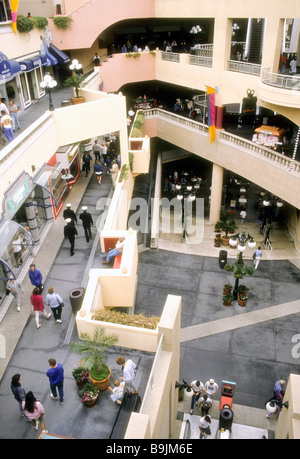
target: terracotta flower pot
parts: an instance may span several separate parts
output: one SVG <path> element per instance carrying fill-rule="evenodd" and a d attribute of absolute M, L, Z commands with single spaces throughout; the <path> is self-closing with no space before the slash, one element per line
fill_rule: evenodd
<path fill-rule="evenodd" d="M 83 97 L 72 97 L 71 100 L 72 105 L 80 104 L 85 102 L 85 98 Z"/>
<path fill-rule="evenodd" d="M 97 404 L 99 397 L 99 395 L 97 398 L 91 401 L 84 401 L 82 402 L 85 406 L 89 408 L 93 407 Z"/>
<path fill-rule="evenodd" d="M 94 380 L 89 374 L 89 376 L 94 385 L 101 391 L 106 390 L 108 387 L 110 383 L 111 369 L 110 370 L 109 368 L 110 372 L 107 378 L 101 381 Z"/>

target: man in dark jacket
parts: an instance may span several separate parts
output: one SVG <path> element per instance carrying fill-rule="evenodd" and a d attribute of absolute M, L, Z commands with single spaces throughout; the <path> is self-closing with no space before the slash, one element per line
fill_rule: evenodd
<path fill-rule="evenodd" d="M 78 233 L 75 227 L 72 222 L 71 218 L 67 218 L 69 219 L 66 219 L 67 225 L 65 225 L 64 230 L 64 237 L 67 239 L 69 239 L 70 245 L 70 255 L 73 256 L 75 252 L 74 253 L 75 240 L 75 236 L 79 234 Z"/>
<path fill-rule="evenodd" d="M 92 162 L 92 158 L 91 155 L 87 152 L 85 152 L 82 158 L 83 170 L 85 170 L 86 176 L 87 178 L 89 171 L 90 173 L 90 163 Z"/>
<path fill-rule="evenodd" d="M 66 208 L 63 212 L 63 217 L 66 221 L 67 218 L 71 218 L 73 222 L 73 224 L 77 223 L 77 218 L 75 213 L 71 208 L 71 204 L 67 204 L 66 207 Z"/>
<path fill-rule="evenodd" d="M 85 206 L 82 207 L 83 212 L 79 215 L 79 219 L 83 220 L 82 221 L 86 239 L 87 243 L 92 237 L 91 227 L 93 224 L 93 220 L 91 214 L 87 212 L 87 209 L 89 209 Z"/>

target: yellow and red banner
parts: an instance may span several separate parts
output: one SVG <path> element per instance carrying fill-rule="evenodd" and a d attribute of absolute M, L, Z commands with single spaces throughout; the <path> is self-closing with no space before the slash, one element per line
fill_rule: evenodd
<path fill-rule="evenodd" d="M 212 144 L 215 140 L 215 134 L 216 130 L 215 121 L 215 89 L 211 87 L 207 86 L 207 101 L 208 121 L 210 140 Z"/>
<path fill-rule="evenodd" d="M 12 27 L 15 34 L 17 30 L 17 23 L 16 25 L 17 19 L 17 14 L 18 10 L 19 0 L 11 0 L 11 11 L 12 23 Z"/>

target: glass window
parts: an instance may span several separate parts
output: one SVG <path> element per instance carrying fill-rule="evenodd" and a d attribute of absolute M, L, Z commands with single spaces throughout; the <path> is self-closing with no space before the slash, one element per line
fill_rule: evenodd
<path fill-rule="evenodd" d="M 0 228 L 0 258 L 16 273 L 21 266 L 27 258 L 31 252 L 33 244 L 31 236 L 24 228 L 13 221 L 5 221 Z"/>
<path fill-rule="evenodd" d="M 30 104 L 30 98 L 28 89 L 27 82 L 25 75 L 26 74 L 21 74 L 20 77 L 21 86 L 22 90 L 23 97 L 25 105 L 26 106 Z"/>

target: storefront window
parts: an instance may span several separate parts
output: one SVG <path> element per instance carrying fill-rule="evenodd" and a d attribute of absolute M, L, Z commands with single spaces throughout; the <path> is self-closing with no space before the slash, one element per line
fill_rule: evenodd
<path fill-rule="evenodd" d="M 34 177 L 34 181 L 35 185 L 39 185 L 43 188 L 49 191 L 51 195 L 54 202 L 52 203 L 56 206 L 58 205 L 66 189 L 66 182 L 58 170 L 50 166 L 46 166 L 41 169 L 36 177 Z"/>
<path fill-rule="evenodd" d="M 24 101 L 25 107 L 29 105 L 30 103 L 30 98 L 27 83 L 26 79 L 25 74 L 21 74 L 20 77 L 21 86 L 22 90 L 22 93 Z"/>
<path fill-rule="evenodd" d="M 0 232 L 0 258 L 5 268 L 6 275 L 10 273 L 10 269 L 16 274 L 30 254 L 32 249 L 33 243 L 30 233 L 17 223 L 13 221 L 6 221 L 1 225 Z M 9 267 L 8 269 L 5 265 Z"/>

